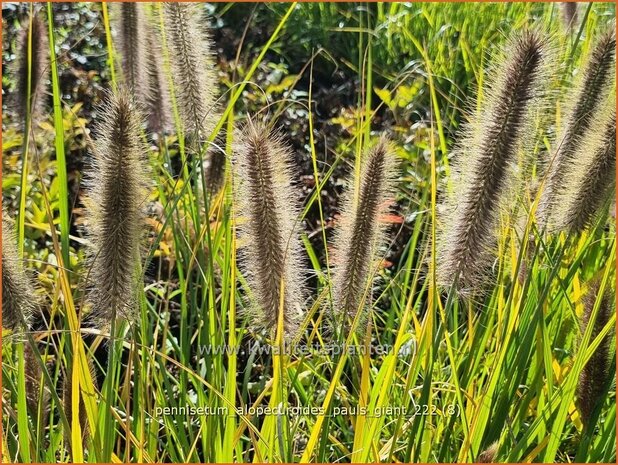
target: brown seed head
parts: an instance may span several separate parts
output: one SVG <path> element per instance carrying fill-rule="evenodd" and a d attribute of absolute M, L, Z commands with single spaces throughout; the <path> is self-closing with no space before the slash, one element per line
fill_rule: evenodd
<path fill-rule="evenodd" d="M 484 280 L 494 256 L 501 207 L 514 180 L 512 167 L 517 163 L 517 154 L 522 146 L 530 125 L 532 110 L 539 104 L 542 97 L 549 52 L 546 38 L 536 32 L 526 31 L 511 37 L 504 51 L 505 57 L 491 78 L 482 110 L 465 129 L 463 138 L 458 146 L 452 186 L 441 209 L 443 213 L 440 220 L 438 236 L 437 278 L 440 285 L 449 289 L 456 281 L 459 292 L 467 292 L 478 288 Z"/>
<path fill-rule="evenodd" d="M 92 169 L 88 178 L 88 220 L 91 244 L 88 281 L 91 285 L 89 300 L 92 306 L 91 317 L 104 327 L 117 317 L 132 321 L 135 315 L 135 298 L 139 277 L 137 273 L 140 261 L 140 245 L 143 231 L 144 207 L 148 194 L 146 187 L 147 169 L 146 151 L 140 137 L 141 118 L 135 107 L 134 101 L 124 89 L 110 94 L 101 115 L 97 138 L 93 145 L 93 156 Z"/>
<path fill-rule="evenodd" d="M 244 127 L 234 151 L 235 157 L 236 200 L 238 204 L 241 238 L 244 244 L 245 271 L 254 297 L 252 320 L 256 326 L 274 330 L 277 326 L 280 305 L 283 300 L 283 314 L 285 334 L 289 337 L 295 336 L 302 314 L 304 295 L 301 275 L 302 271 L 300 253 L 302 246 L 299 235 L 299 205 L 292 188 L 291 155 L 289 148 L 283 144 L 280 136 L 273 133 L 262 124 L 250 122 Z M 283 299 L 281 294 L 283 284 Z"/>

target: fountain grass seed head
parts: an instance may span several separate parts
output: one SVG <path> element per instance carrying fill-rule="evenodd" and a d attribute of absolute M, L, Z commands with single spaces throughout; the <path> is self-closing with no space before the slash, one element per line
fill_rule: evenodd
<path fill-rule="evenodd" d="M 168 45 L 170 58 L 172 65 L 174 87 L 185 132 L 189 136 L 201 141 L 212 133 L 218 118 L 216 103 L 217 78 L 214 65 L 211 39 L 204 25 L 206 19 L 202 13 L 201 4 L 191 3 L 165 3 L 165 26 L 168 38 Z"/>
<path fill-rule="evenodd" d="M 21 29 L 18 34 L 16 46 L 16 57 L 13 66 L 12 73 L 16 82 L 16 87 L 14 91 L 14 101 L 15 109 L 21 122 L 25 122 L 27 109 L 29 106 L 31 118 L 35 121 L 40 115 L 47 92 L 48 78 L 50 70 L 49 63 L 49 47 L 47 26 L 36 11 L 33 15 L 23 20 Z M 29 57 L 29 44 L 31 44 L 31 57 Z"/>
<path fill-rule="evenodd" d="M 611 91 L 611 85 L 615 78 L 615 50 L 616 44 L 614 26 L 605 31 L 597 40 L 572 91 L 568 92 L 568 98 L 571 103 L 556 141 L 556 148 L 550 158 L 537 213 L 538 221 L 542 227 L 551 226 L 553 213 L 558 204 L 559 191 L 565 184 L 565 174 L 575 160 L 582 141 L 590 131 L 595 129 L 598 111 L 607 101 Z"/>
<path fill-rule="evenodd" d="M 13 226 L 2 209 L 2 327 L 16 331 L 20 331 L 28 328 L 32 317 L 36 309 L 36 295 L 33 283 L 24 269 L 22 261 L 19 256 Z"/>
<path fill-rule="evenodd" d="M 91 246 L 88 282 L 91 287 L 88 301 L 92 304 L 91 318 L 100 325 L 107 326 L 115 317 L 132 321 L 135 314 L 135 299 L 144 216 L 144 206 L 148 195 L 146 180 L 148 163 L 145 155 L 146 151 L 140 136 L 141 118 L 135 103 L 126 90 L 119 90 L 109 94 L 101 115 L 96 138 L 92 148 L 93 154 L 92 168 L 88 178 L 87 212 Z"/>
<path fill-rule="evenodd" d="M 162 33 L 154 25 L 150 24 L 146 31 L 146 70 L 147 84 L 149 88 L 145 99 L 144 106 L 147 116 L 148 128 L 153 132 L 160 134 L 164 134 L 170 132 L 173 126 L 172 112 L 170 102 L 169 87 L 164 70 L 163 53 L 158 34 Z"/>
<path fill-rule="evenodd" d="M 147 71 L 146 56 L 149 51 L 146 47 L 146 37 L 147 29 L 145 12 L 142 4 L 127 2 L 113 3 L 114 10 L 113 15 L 119 45 L 118 49 L 120 53 L 124 82 L 127 88 L 142 105 L 147 101 L 150 88 L 147 83 L 146 69 Z"/>
<path fill-rule="evenodd" d="M 500 63 L 489 78 L 481 111 L 466 127 L 456 150 L 457 158 L 455 162 L 452 185 L 441 208 L 437 245 L 437 280 L 439 285 L 449 288 L 456 283 L 459 292 L 464 293 L 477 289 L 484 281 L 494 256 L 501 209 L 514 182 L 515 176 L 513 168 L 517 164 L 518 153 L 526 143 L 524 139 L 531 130 L 534 112 L 543 101 L 545 83 L 551 56 L 547 38 L 538 32 L 524 31 L 511 37 L 503 51 L 504 55 Z"/>
<path fill-rule="evenodd" d="M 572 233 L 578 233 L 593 225 L 594 221 L 603 209 L 608 206 L 614 192 L 616 181 L 616 117 L 614 100 L 606 111 L 597 120 L 594 128 L 591 128 L 583 138 L 576 151 L 572 160 L 565 171 L 565 180 L 556 193 L 557 203 L 555 211 L 553 225 L 556 229 L 568 231 Z"/>
<path fill-rule="evenodd" d="M 388 212 L 389 206 L 394 200 L 394 182 L 396 178 L 396 162 L 393 148 L 386 138 L 382 138 L 365 153 L 357 191 L 356 193 L 352 181 L 340 215 L 340 226 L 336 232 L 333 260 L 335 264 L 332 293 L 334 318 L 337 328 L 348 327 L 360 311 L 358 326 L 364 325 L 365 316 L 363 310 L 370 303 L 374 276 L 386 240 L 385 224 L 380 217 Z"/>
<path fill-rule="evenodd" d="M 169 54 L 172 65 L 174 89 L 182 121 L 191 149 L 206 155 L 205 175 L 211 182 L 210 191 L 216 190 L 214 186 L 221 185 L 224 169 L 224 161 L 215 150 L 201 148 L 201 144 L 213 133 L 220 116 L 216 100 L 218 81 L 213 58 L 213 45 L 209 34 L 205 27 L 206 19 L 202 12 L 203 5 L 198 3 L 165 3 L 165 26 L 167 33 Z"/>
<path fill-rule="evenodd" d="M 577 404 L 582 421 L 587 428 L 590 424 L 595 408 L 606 391 L 611 378 L 611 359 L 610 355 L 611 345 L 611 338 L 609 333 L 603 340 L 587 363 L 580 374 L 577 386 Z M 599 297 L 599 282 L 593 282 L 588 292 L 584 298 L 584 312 L 581 318 L 581 330 L 583 335 L 589 324 L 594 324 L 590 340 L 591 343 L 608 323 L 615 309 L 613 305 L 614 299 L 608 288 L 603 295 Z M 601 299 L 595 321 L 590 321 L 597 299 Z"/>
<path fill-rule="evenodd" d="M 301 319 L 304 300 L 301 253 L 302 244 L 299 233 L 300 226 L 299 221 L 300 207 L 292 187 L 292 154 L 279 135 L 272 133 L 265 125 L 249 121 L 240 134 L 234 152 L 236 189 L 235 196 L 238 204 L 239 226 L 244 253 L 245 270 L 252 297 L 251 318 L 255 326 L 273 330 L 277 328 L 279 312 L 282 303 L 283 323 L 286 339 L 294 338 Z"/>

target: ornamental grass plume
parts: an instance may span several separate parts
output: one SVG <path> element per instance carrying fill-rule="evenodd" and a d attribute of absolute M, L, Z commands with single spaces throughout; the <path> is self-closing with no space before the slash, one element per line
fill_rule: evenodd
<path fill-rule="evenodd" d="M 2 209 L 2 327 L 16 331 L 22 331 L 28 328 L 36 307 L 35 291 L 33 283 L 24 269 L 22 261 L 19 257 L 16 240 L 13 227 Z"/>
<path fill-rule="evenodd" d="M 546 174 L 537 215 L 538 221 L 542 227 L 550 226 L 552 221 L 552 215 L 558 205 L 558 193 L 565 181 L 565 173 L 576 159 L 581 142 L 595 126 L 598 111 L 610 96 L 612 82 L 615 75 L 615 50 L 616 44 L 614 28 L 612 27 L 603 33 L 596 42 L 590 55 L 572 92 L 568 94 L 571 107 L 567 112 L 563 125 L 558 135 L 556 149 L 549 162 L 549 166 Z"/>
<path fill-rule="evenodd" d="M 234 152 L 235 177 L 237 186 L 236 195 L 239 215 L 241 219 L 239 226 L 244 247 L 244 261 L 247 278 L 253 299 L 251 317 L 255 327 L 276 330 L 281 306 L 286 340 L 294 337 L 301 319 L 304 291 L 301 278 L 302 266 L 300 255 L 302 244 L 300 239 L 298 222 L 300 207 L 292 188 L 292 154 L 279 135 L 271 132 L 265 125 L 249 121 L 242 130 Z"/>
<path fill-rule="evenodd" d="M 578 6 L 577 2 L 572 1 L 570 2 L 561 2 L 560 5 L 561 17 L 566 30 L 570 32 L 574 29 L 577 24 L 578 20 Z"/>
<path fill-rule="evenodd" d="M 454 179 L 452 188 L 448 191 L 443 205 L 437 240 L 437 282 L 446 289 L 454 285 L 461 294 L 471 291 L 481 285 L 492 262 L 493 252 L 497 247 L 497 233 L 499 225 L 501 207 L 514 180 L 513 167 L 517 162 L 517 153 L 525 143 L 524 139 L 532 124 L 532 113 L 542 101 L 544 83 L 549 61 L 549 45 L 547 39 L 538 32 L 525 31 L 512 37 L 503 51 L 504 55 L 503 61 L 488 80 L 490 86 L 485 90 L 486 100 L 480 112 L 466 127 L 456 150 L 458 154 L 454 168 Z"/>
<path fill-rule="evenodd" d="M 584 427 L 589 427 L 595 410 L 600 400 L 607 390 L 611 377 L 611 361 L 613 357 L 610 358 L 611 338 L 609 333 L 597 348 L 580 374 L 577 387 L 577 404 Z M 589 342 L 592 342 L 609 322 L 612 314 L 615 310 L 612 305 L 613 300 L 608 289 L 602 296 L 599 297 L 600 283 L 594 281 L 584 299 L 584 310 L 580 323 L 582 334 L 586 331 L 587 325 L 594 324 Z M 590 322 L 597 298 L 601 298 L 595 321 Z"/>
<path fill-rule="evenodd" d="M 163 52 L 157 35 L 158 31 L 151 24 L 146 33 L 146 63 L 147 85 L 149 89 L 146 95 L 144 106 L 147 116 L 147 123 L 150 131 L 160 134 L 164 134 L 170 132 L 172 128 L 172 112 L 170 104 L 170 99 L 168 83 L 164 73 Z"/>
<path fill-rule="evenodd" d="M 608 206 L 614 192 L 616 181 L 616 117 L 614 100 L 606 114 L 599 118 L 595 124 L 598 128 L 589 130 L 582 140 L 565 174 L 565 180 L 556 194 L 558 200 L 555 215 L 554 225 L 556 229 L 574 233 L 578 233 L 592 225 L 603 207 Z"/>
<path fill-rule="evenodd" d="M 40 115 L 47 90 L 49 70 L 49 46 L 47 30 L 47 26 L 37 13 L 33 14 L 25 20 L 18 34 L 16 46 L 16 56 L 13 66 L 12 73 L 16 82 L 16 87 L 14 91 L 14 100 L 15 110 L 20 120 L 25 123 L 29 108 L 31 120 L 36 120 Z M 29 43 L 31 47 L 31 55 L 29 58 Z"/>
<path fill-rule="evenodd" d="M 168 38 L 169 55 L 173 70 L 173 82 L 181 118 L 186 134 L 198 142 L 203 140 L 213 132 L 218 118 L 215 99 L 216 99 L 217 78 L 213 61 L 211 39 L 201 22 L 205 20 L 200 9 L 201 5 L 193 3 L 165 3 L 165 26 Z"/>
<path fill-rule="evenodd" d="M 141 119 L 133 100 L 124 89 L 109 94 L 103 109 L 92 150 L 93 154 L 92 168 L 87 181 L 88 187 L 87 211 L 91 245 L 88 281 L 91 285 L 88 302 L 92 305 L 91 318 L 104 327 L 117 318 L 132 321 L 135 314 L 135 290 L 137 285 L 140 250 L 144 219 L 144 204 L 148 194 L 146 186 L 147 172 L 146 150 L 140 137 Z"/>
<path fill-rule="evenodd" d="M 145 13 L 142 4 L 127 2 L 113 4 L 115 9 L 113 16 L 116 28 L 124 80 L 125 85 L 138 102 L 145 103 L 148 97 L 149 87 L 147 83 L 146 68 L 146 55 L 148 51 L 146 47 L 146 37 L 147 29 Z"/>
<path fill-rule="evenodd" d="M 394 183 L 396 172 L 396 163 L 392 147 L 386 138 L 382 138 L 365 153 L 357 193 L 351 185 L 344 203 L 340 219 L 341 223 L 336 232 L 333 255 L 333 260 L 336 265 L 333 275 L 333 284 L 332 295 L 335 324 L 344 326 L 353 322 L 358 313 L 368 306 L 371 299 L 372 281 L 380 256 L 381 248 L 385 245 L 386 235 L 385 224 L 380 218 L 387 213 L 394 198 Z M 358 322 L 361 326 L 364 322 L 364 313 L 360 313 Z"/>

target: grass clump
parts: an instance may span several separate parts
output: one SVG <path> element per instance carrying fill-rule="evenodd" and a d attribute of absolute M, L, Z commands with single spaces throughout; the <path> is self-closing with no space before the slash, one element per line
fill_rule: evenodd
<path fill-rule="evenodd" d="M 574 155 L 572 161 L 565 171 L 565 179 L 556 195 L 558 200 L 555 216 L 555 228 L 576 234 L 593 225 L 603 209 L 608 206 L 614 192 L 616 177 L 616 125 L 615 100 L 610 108 L 600 115 L 596 122 L 598 128 L 588 131 Z"/>
<path fill-rule="evenodd" d="M 49 50 L 47 30 L 47 26 L 41 18 L 39 14 L 33 11 L 29 17 L 24 19 L 18 36 L 16 49 L 17 55 L 13 64 L 12 74 L 15 78 L 16 84 L 14 95 L 14 107 L 20 121 L 24 124 L 28 117 L 32 120 L 36 120 L 41 114 L 47 93 L 49 72 Z"/>
<path fill-rule="evenodd" d="M 580 142 L 592 132 L 598 132 L 598 112 L 610 96 L 611 84 L 613 80 L 615 65 L 615 51 L 616 43 L 614 27 L 602 33 L 595 44 L 573 90 L 568 93 L 570 108 L 565 118 L 557 138 L 556 147 L 549 163 L 543 184 L 538 213 L 539 224 L 551 227 L 552 221 L 552 215 L 558 205 L 558 193 L 565 183 L 565 174 L 576 160 L 578 148 L 583 147 Z"/>
<path fill-rule="evenodd" d="M 16 331 L 22 331 L 29 327 L 32 318 L 36 309 L 36 296 L 33 283 L 24 269 L 22 261 L 19 256 L 13 226 L 3 210 L 2 215 L 2 327 Z"/>
<path fill-rule="evenodd" d="M 564 33 L 558 4 L 502 3 L 283 4 L 147 5 L 143 8 L 146 103 L 127 81 L 116 12 L 109 16 L 106 3 L 47 5 L 51 49 L 59 51 L 51 71 L 54 114 L 22 128 L 10 111 L 3 127 L 3 209 L 19 218 L 16 265 L 26 262 L 39 274 L 27 293 L 44 296 L 23 332 L 20 303 L 12 310 L 16 336 L 3 339 L 3 446 L 6 462 L 211 463 L 375 462 L 396 463 L 615 462 L 615 415 L 613 306 L 599 288 L 611 288 L 615 270 L 615 220 L 605 213 L 613 182 L 614 113 L 599 99 L 563 170 L 551 221 L 570 234 L 545 234 L 536 211 L 543 186 L 531 186 L 548 172 L 541 154 L 557 152 L 575 102 L 566 108 L 553 95 L 573 99 L 572 75 L 583 80 L 596 35 L 615 16 L 613 5 L 594 3 L 582 8 L 572 33 Z M 6 60 L 11 62 L 20 12 L 30 7 L 6 5 Z M 202 11 L 212 13 L 212 41 L 204 38 Z M 460 105 L 478 91 L 469 124 Z M 531 24 L 547 26 L 546 34 L 525 31 Z M 5 80 L 6 91 L 13 89 L 10 74 Z M 611 86 L 613 70 L 604 73 Z"/>

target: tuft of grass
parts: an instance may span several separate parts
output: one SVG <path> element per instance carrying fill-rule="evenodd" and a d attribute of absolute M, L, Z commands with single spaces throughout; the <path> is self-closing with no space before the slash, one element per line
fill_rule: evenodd
<path fill-rule="evenodd" d="M 18 53 L 13 65 L 12 73 L 16 82 L 16 87 L 14 93 L 14 107 L 22 124 L 40 117 L 43 109 L 43 103 L 47 94 L 49 67 L 49 51 L 47 31 L 47 27 L 37 12 L 33 11 L 26 20 L 18 36 L 16 49 Z"/>
<path fill-rule="evenodd" d="M 595 31 L 614 15 L 613 4 L 594 3 L 587 8 L 578 34 L 562 34 L 558 6 L 540 3 L 372 3 L 363 6 L 321 2 L 296 4 L 222 4 L 212 7 L 221 30 L 221 83 L 227 88 L 213 133 L 184 140 L 181 104 L 163 5 L 154 6 L 158 26 L 151 28 L 155 43 L 161 43 L 165 64 L 159 71 L 169 87 L 176 131 L 157 138 L 140 166 L 152 165 L 153 189 L 147 189 L 149 235 L 142 283 L 139 257 L 132 258 L 131 324 L 106 331 L 81 325 L 92 299 L 71 271 L 89 271 L 84 249 L 98 245 L 81 232 L 92 225 L 89 202 L 73 210 L 72 225 L 67 212 L 66 167 L 59 150 L 75 153 L 74 124 L 102 124 L 107 113 L 91 113 L 61 93 L 62 65 L 54 87 L 54 127 L 37 126 L 36 155 L 31 171 L 19 162 L 23 136 L 8 117 L 3 139 L 3 194 L 10 212 L 17 209 L 21 173 L 27 241 L 20 241 L 47 292 L 41 320 L 27 335 L 33 350 L 51 396 L 48 424 L 33 416 L 26 385 L 33 379 L 28 348 L 17 338 L 6 338 L 3 347 L 3 445 L 7 461 L 38 462 L 196 463 L 201 462 L 488 462 L 615 462 L 615 389 L 609 383 L 588 427 L 581 427 L 576 390 L 582 369 L 609 336 L 613 351 L 615 312 L 597 334 L 589 323 L 580 338 L 576 327 L 584 284 L 603 273 L 602 289 L 615 277 L 615 221 L 603 216 L 581 234 L 541 236 L 530 213 L 523 232 L 514 227 L 520 213 L 534 212 L 535 200 L 512 194 L 510 176 L 519 175 L 513 185 L 526 184 L 540 170 L 531 154 L 550 150 L 544 127 L 563 127 L 561 103 L 543 108 L 520 131 L 531 144 L 520 143 L 508 169 L 503 203 L 517 198 L 516 208 L 500 208 L 492 256 L 492 279 L 472 300 L 439 293 L 435 278 L 436 216 L 439 179 L 449 179 L 453 136 L 464 116 L 459 103 L 479 86 L 479 116 L 486 110 L 485 90 L 487 50 L 501 46 L 509 33 L 540 23 L 548 27 L 569 69 L 579 70 Z M 358 208 L 371 135 L 388 132 L 391 152 L 402 165 L 397 178 L 397 206 L 387 218 L 400 230 L 384 263 L 372 257 L 356 317 L 368 320 L 363 333 L 349 331 L 333 344 L 325 321 L 336 268 L 329 245 L 341 230 L 332 211 L 340 196 L 342 164 L 353 158 L 354 206 Z M 300 258 L 297 273 L 271 286 L 276 337 L 270 340 L 252 329 L 265 325 L 254 276 L 248 268 L 249 249 L 282 232 L 280 225 L 263 224 L 255 238 L 245 234 L 250 218 L 240 207 L 259 211 L 264 198 L 244 196 L 240 185 L 257 172 L 255 163 L 240 174 L 239 159 L 246 136 L 233 128 L 255 111 L 281 122 L 302 173 L 283 172 L 286 203 L 274 213 L 292 222 Z M 63 7 L 102 14 L 103 26 L 93 30 L 108 54 L 98 53 L 99 74 L 88 90 L 100 84 L 116 88 L 115 57 L 106 3 Z M 299 324 L 288 327 L 303 345 L 282 353 L 288 285 L 293 278 L 301 284 Z M 49 3 L 50 49 L 79 51 L 78 28 L 53 20 Z M 204 195 L 211 186 L 209 172 L 193 153 L 208 154 L 216 142 L 227 177 L 219 194 Z M 270 122 L 254 125 L 254 148 L 271 148 Z M 546 80 L 557 87 L 570 78 L 554 71 Z M 128 171 L 118 169 L 113 179 L 121 187 Z M 380 284 L 373 286 L 374 270 L 383 265 Z M 264 259 L 259 278 L 273 277 Z M 282 414 L 253 413 L 263 407 L 280 410 Z M 285 150 L 285 166 L 293 162 L 289 150 Z M 148 140 L 139 121 L 139 140 Z M 599 298 L 589 320 L 597 319 Z M 228 44 L 239 44 L 236 59 Z M 382 228 L 381 217 L 369 226 Z M 516 278 L 525 259 L 526 271 Z"/>
<path fill-rule="evenodd" d="M 440 285 L 447 288 L 454 286 L 463 292 L 474 290 L 483 282 L 496 251 L 500 209 L 505 200 L 513 174 L 510 167 L 516 163 L 518 151 L 527 135 L 532 112 L 536 108 L 543 93 L 549 57 L 549 45 L 546 37 L 537 32 L 526 31 L 513 36 L 503 51 L 504 56 L 502 64 L 495 70 L 495 74 L 489 78 L 481 111 L 466 128 L 461 137 L 457 149 L 451 189 L 446 192 L 437 245 L 437 280 Z"/>
<path fill-rule="evenodd" d="M 119 52 L 122 65 L 122 73 L 125 85 L 131 94 L 142 104 L 148 101 L 150 89 L 148 84 L 146 72 L 147 68 L 146 59 L 151 50 L 147 49 L 146 37 L 147 31 L 145 11 L 143 4 L 127 2 L 113 4 L 112 18 L 114 19 L 116 32 L 118 39 L 118 45 L 115 49 Z"/>
<path fill-rule="evenodd" d="M 577 404 L 583 424 L 586 428 L 590 428 L 595 410 L 606 392 L 611 378 L 611 359 L 610 355 L 611 345 L 611 339 L 608 333 L 602 340 L 580 373 L 577 385 Z M 587 326 L 592 325 L 591 340 L 595 339 L 609 323 L 613 311 L 613 299 L 608 289 L 600 296 L 599 291 L 599 282 L 594 282 L 590 287 L 584 298 L 584 311 L 580 322 L 582 334 L 586 332 Z M 596 318 L 592 318 L 597 304 L 598 308 Z"/>

